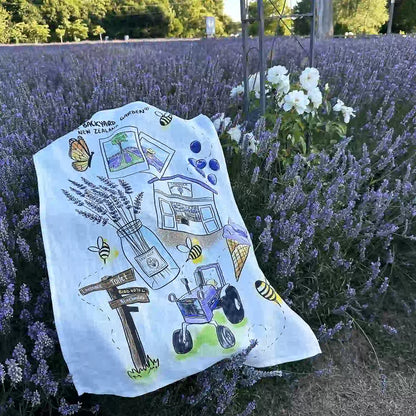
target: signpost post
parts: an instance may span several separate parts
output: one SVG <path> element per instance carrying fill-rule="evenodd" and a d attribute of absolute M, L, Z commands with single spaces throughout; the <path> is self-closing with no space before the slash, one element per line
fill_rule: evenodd
<path fill-rule="evenodd" d="M 111 299 L 109 302 L 111 309 L 116 309 L 122 324 L 122 325 L 133 362 L 137 372 L 146 367 L 147 357 L 131 314 L 133 312 L 138 312 L 138 307 L 128 305 L 138 303 L 146 303 L 150 302 L 148 295 L 149 293 L 147 288 L 141 287 L 123 288 L 119 289 L 118 286 L 127 283 L 132 282 L 136 280 L 133 269 L 129 269 L 112 276 L 104 276 L 100 281 L 78 289 L 83 296 L 96 291 L 106 290 Z"/>

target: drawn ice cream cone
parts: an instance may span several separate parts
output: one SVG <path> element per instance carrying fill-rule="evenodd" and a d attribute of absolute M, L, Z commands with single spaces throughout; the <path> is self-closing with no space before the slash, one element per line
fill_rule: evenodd
<path fill-rule="evenodd" d="M 227 244 L 233 263 L 236 277 L 237 281 L 239 280 L 241 273 L 248 256 L 251 243 L 248 234 L 246 230 L 239 225 L 230 223 L 224 227 L 223 232 L 223 236 L 226 240 Z"/>

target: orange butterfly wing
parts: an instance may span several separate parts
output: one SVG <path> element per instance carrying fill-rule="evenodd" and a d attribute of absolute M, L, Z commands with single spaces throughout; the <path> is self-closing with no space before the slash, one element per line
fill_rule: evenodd
<path fill-rule="evenodd" d="M 71 164 L 75 170 L 82 172 L 86 170 L 91 164 L 91 160 L 94 152 L 91 153 L 84 139 L 80 137 L 77 139 L 69 139 L 69 157 L 75 161 Z"/>

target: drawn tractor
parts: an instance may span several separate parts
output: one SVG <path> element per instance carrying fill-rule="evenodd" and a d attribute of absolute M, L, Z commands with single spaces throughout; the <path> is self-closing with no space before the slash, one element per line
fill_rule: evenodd
<path fill-rule="evenodd" d="M 181 282 L 185 285 L 187 292 L 178 299 L 175 294 L 171 293 L 168 297 L 169 301 L 176 303 L 184 318 L 181 329 L 173 331 L 172 341 L 174 349 L 177 354 L 185 354 L 192 350 L 193 346 L 192 336 L 188 329 L 188 325 L 197 324 L 210 324 L 215 326 L 217 337 L 220 344 L 223 348 L 232 348 L 235 344 L 235 337 L 231 330 L 225 326 L 217 324 L 213 318 L 215 308 L 216 309 L 222 308 L 225 315 L 229 322 L 236 324 L 241 322 L 244 318 L 244 311 L 240 297 L 236 288 L 226 283 L 221 269 L 218 263 L 206 265 L 197 267 L 194 273 L 196 287 L 191 290 L 189 284 L 188 279 L 182 277 Z"/>

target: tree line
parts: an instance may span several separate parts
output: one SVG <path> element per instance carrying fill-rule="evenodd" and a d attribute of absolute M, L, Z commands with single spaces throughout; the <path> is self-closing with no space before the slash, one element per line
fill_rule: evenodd
<path fill-rule="evenodd" d="M 72 41 L 88 39 L 101 39 L 105 35 L 112 39 L 121 39 L 127 35 L 133 38 L 175 37 L 196 37 L 203 36 L 205 32 L 205 16 L 214 16 L 216 21 L 216 34 L 221 36 L 233 31 L 235 27 L 229 17 L 223 12 L 223 0 L 4 0 L 0 0 L 0 43 L 64 41 Z"/>
<path fill-rule="evenodd" d="M 0 0 L 0 43 L 7 43 L 73 41 L 88 39 L 102 39 L 104 35 L 112 39 L 122 39 L 127 35 L 132 38 L 177 37 L 200 37 L 205 35 L 205 16 L 214 16 L 216 23 L 216 35 L 222 36 L 236 33 L 241 26 L 231 21 L 230 17 L 224 14 L 224 0 Z M 375 34 L 386 30 L 390 0 L 333 0 L 335 34 L 343 34 L 347 32 Z M 310 18 L 303 19 L 278 21 L 279 14 L 306 13 L 310 11 L 312 0 L 301 0 L 291 11 L 284 0 L 276 0 L 272 2 L 265 2 L 265 33 L 270 35 L 275 34 L 290 34 L 292 30 L 297 34 L 306 35 L 310 34 Z M 393 31 L 416 32 L 416 0 L 396 0 L 394 10 Z M 250 35 L 256 35 L 258 30 L 256 1 L 249 4 L 249 16 L 252 22 L 249 29 Z"/>
<path fill-rule="evenodd" d="M 347 32 L 351 32 L 355 34 L 371 34 L 386 33 L 389 16 L 390 0 L 332 0 L 333 5 L 334 35 L 343 35 Z M 401 31 L 408 32 L 416 32 L 416 0 L 395 0 L 393 18 L 393 32 L 399 33 Z M 294 23 L 294 32 L 301 35 L 308 35 L 310 32 L 310 19 L 297 19 Z M 311 9 L 311 0 L 301 0 L 293 9 L 293 13 L 308 13 Z"/>

